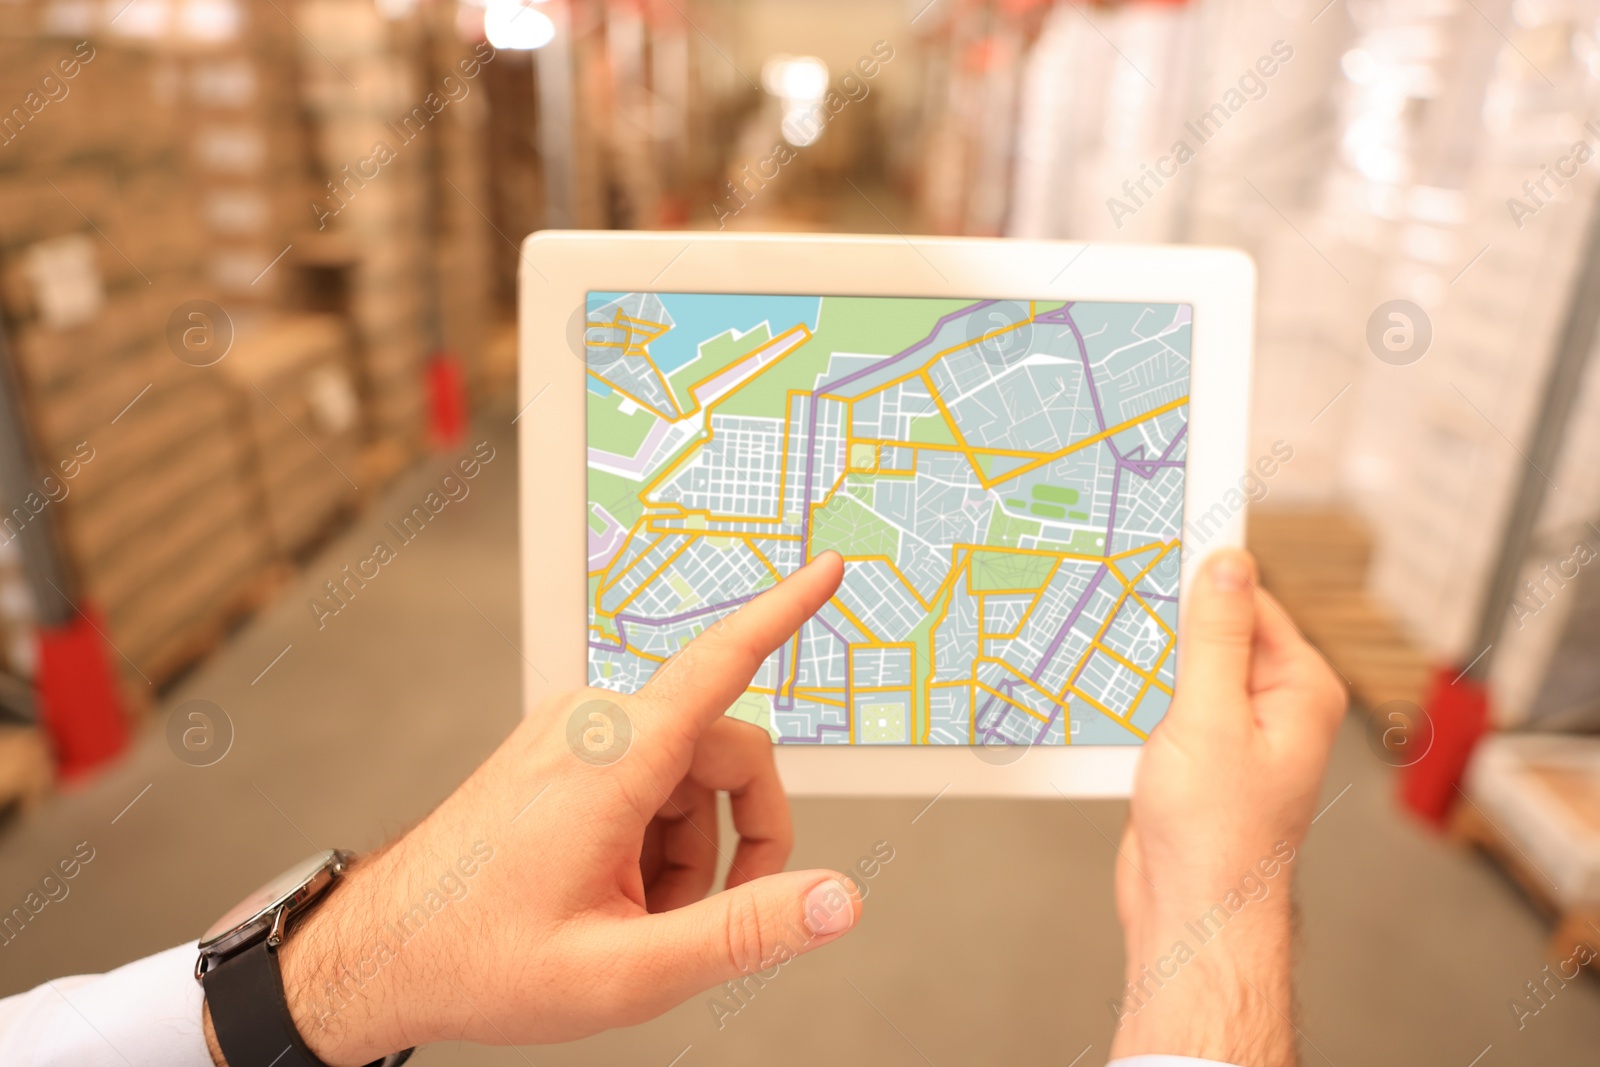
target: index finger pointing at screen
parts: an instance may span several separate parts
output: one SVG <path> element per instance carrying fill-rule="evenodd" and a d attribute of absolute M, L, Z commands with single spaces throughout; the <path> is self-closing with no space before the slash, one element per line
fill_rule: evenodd
<path fill-rule="evenodd" d="M 761 664 L 832 597 L 843 577 L 843 561 L 837 552 L 829 550 L 696 637 L 679 655 L 663 666 L 638 695 L 654 716 L 686 727 L 693 736 L 728 709 L 747 688 Z"/>

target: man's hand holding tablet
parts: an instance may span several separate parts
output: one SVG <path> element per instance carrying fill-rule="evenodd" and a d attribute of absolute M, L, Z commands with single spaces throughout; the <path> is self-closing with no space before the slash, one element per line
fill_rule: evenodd
<path fill-rule="evenodd" d="M 1113 1054 L 1167 1053 L 1271 1067 L 1296 1063 L 1291 983 L 1292 885 L 1297 850 L 1308 830 L 1347 695 L 1327 663 L 1300 635 L 1270 595 L 1256 585 L 1254 561 L 1244 551 L 1228 550 L 1210 556 L 1187 595 L 1184 656 L 1174 705 L 1147 745 L 1137 775 L 1117 873 L 1117 903 L 1125 933 L 1127 979 Z"/>
<path fill-rule="evenodd" d="M 722 716 L 764 659 L 832 595 L 843 573 L 838 556 L 826 553 L 701 636 L 649 685 L 630 697 L 588 688 L 551 697 L 436 811 L 391 847 L 361 861 L 280 950 L 291 1014 L 310 1047 L 330 1065 L 363 1064 L 412 1045 L 456 1038 L 495 1044 L 563 1041 L 652 1018 L 704 989 L 828 944 L 853 927 L 862 911 L 842 875 L 826 870 L 783 872 L 791 841 L 788 809 L 763 732 Z M 1127 938 L 1130 987 L 1156 990 L 1125 1014 L 1114 1052 L 1220 1057 L 1251 1066 L 1292 1064 L 1289 883 L 1293 852 L 1307 830 L 1344 696 L 1328 669 L 1256 583 L 1250 557 L 1234 550 L 1213 558 L 1190 593 L 1183 679 L 1172 712 L 1153 735 L 1136 784 L 1116 891 Z M 369 974 L 369 948 L 464 854 L 479 857 L 467 890 L 367 976 L 361 993 L 330 1012 L 327 991 L 354 970 Z M 568 744 L 565 723 L 598 699 L 629 720 L 633 740 L 619 759 L 596 763 Z M 717 791 L 729 792 L 739 839 L 726 888 L 709 896 L 719 851 L 714 804 Z M 1192 924 L 1218 923 L 1214 907 L 1229 908 L 1220 930 L 1201 943 Z M 1170 960 L 1180 940 L 1192 949 L 1180 964 Z"/>

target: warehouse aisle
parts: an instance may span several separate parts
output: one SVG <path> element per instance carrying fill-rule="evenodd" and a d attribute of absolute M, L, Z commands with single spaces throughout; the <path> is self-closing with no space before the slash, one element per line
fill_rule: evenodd
<path fill-rule="evenodd" d="M 309 599 L 393 532 L 385 528 L 436 487 L 455 457 L 431 460 L 401 480 L 359 522 L 320 553 L 296 585 L 167 698 L 164 709 L 200 698 L 222 707 L 237 729 L 231 751 L 213 767 L 186 766 L 166 743 L 166 710 L 150 722 L 130 758 L 104 777 L 52 801 L 37 817 L 4 826 L 0 903 L 18 902 L 53 863 L 87 840 L 95 851 L 65 899 L 51 904 L 0 955 L 0 990 L 11 991 L 62 973 L 100 969 L 192 937 L 245 893 L 316 846 L 374 847 L 426 812 L 497 743 L 518 717 L 517 574 L 514 437 L 502 412 L 480 436 L 493 455 L 469 488 L 319 627 Z M 564 1046 L 524 1051 L 435 1046 L 412 1061 L 424 1067 L 460 1064 L 808 1064 L 831 1059 L 902 1064 L 1100 1064 L 1108 1048 L 1121 962 L 1109 880 L 1123 805 L 949 800 L 799 802 L 796 865 L 849 866 L 886 844 L 894 856 L 870 883 L 864 926 L 826 954 L 791 963 L 744 1000 L 700 998 L 649 1025 Z M 1480 1064 L 1580 1063 L 1600 1041 L 1600 984 L 1583 980 L 1557 989 L 1520 1032 L 1507 1002 L 1540 976 L 1546 932 L 1508 885 L 1484 863 L 1435 843 L 1395 814 L 1389 777 L 1349 722 L 1326 784 L 1330 802 L 1303 854 L 1305 1063 L 1464 1067 L 1490 1045 Z"/>

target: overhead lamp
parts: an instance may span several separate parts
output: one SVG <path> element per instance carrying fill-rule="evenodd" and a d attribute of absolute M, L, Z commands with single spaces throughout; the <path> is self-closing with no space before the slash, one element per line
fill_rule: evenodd
<path fill-rule="evenodd" d="M 489 0 L 484 15 L 484 30 L 488 42 L 497 49 L 514 50 L 537 50 L 553 41 L 556 31 L 555 23 L 548 15 L 522 0 Z"/>

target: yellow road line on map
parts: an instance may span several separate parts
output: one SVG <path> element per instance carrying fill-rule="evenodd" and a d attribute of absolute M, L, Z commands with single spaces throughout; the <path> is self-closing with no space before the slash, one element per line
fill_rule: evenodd
<path fill-rule="evenodd" d="M 1049 719 L 983 682 L 975 680 L 975 686 L 1003 702 L 1016 708 L 1038 721 L 1048 724 Z"/>
<path fill-rule="evenodd" d="M 1130 428 L 1186 405 L 1190 397 L 1186 395 L 1134 418 L 1118 424 L 1055 452 L 1006 472 L 989 481 L 985 481 L 981 471 L 977 472 L 981 487 L 988 489 L 1030 471 L 1105 440 Z"/>
<path fill-rule="evenodd" d="M 597 595 L 607 592 L 619 582 L 666 539 L 667 534 L 663 533 L 642 552 L 631 559 L 627 565 L 610 582 L 602 581 L 597 591 Z M 626 541 L 623 547 L 614 558 L 619 560 L 623 557 L 626 547 Z M 633 535 L 630 531 L 629 541 Z"/>
<path fill-rule="evenodd" d="M 930 625 L 927 639 L 929 652 L 926 677 L 923 686 L 924 727 L 923 732 L 923 744 L 930 743 L 931 729 L 931 690 L 935 685 L 934 679 L 937 673 L 937 661 L 936 644 L 938 629 L 945 621 L 954 598 L 954 585 L 970 563 L 972 552 L 958 557 L 958 552 L 952 548 L 952 565 L 951 570 L 934 594 L 933 603 L 944 602 L 938 616 Z"/>
<path fill-rule="evenodd" d="M 990 663 L 996 664 L 1048 700 L 1053 705 L 1066 703 L 1031 679 L 1022 674 L 1015 666 L 1004 660 L 995 657 L 981 656 L 973 662 L 977 664 Z"/>
<path fill-rule="evenodd" d="M 1091 643 L 1068 677 L 1067 689 L 1071 689 L 1093 653 L 1095 645 L 1099 644 L 1120 610 L 1130 591 L 1162 558 L 1176 546 L 1178 542 L 1163 543 L 1163 550 L 1155 556 L 1145 568 L 1130 582 L 1114 569 L 1108 569 L 1109 573 L 1115 574 L 1124 587 Z M 1138 551 L 1144 551 L 1151 546 L 1142 546 Z"/>
<path fill-rule="evenodd" d="M 649 586 L 693 543 L 693 539 L 685 538 L 682 543 L 671 553 L 665 561 L 661 564 L 613 610 L 609 612 L 601 611 L 597 613 L 606 617 L 613 617 L 620 612 L 636 597 Z"/>
<path fill-rule="evenodd" d="M 1070 691 L 1080 699 L 1143 740 L 1148 740 L 1148 734 L 1136 727 L 1128 720 L 1115 714 L 1087 694 L 1073 687 L 1069 686 Z"/>
<path fill-rule="evenodd" d="M 825 693 L 841 694 L 845 691 L 838 689 L 819 689 L 797 688 L 792 695 L 797 699 L 802 699 L 821 704 L 844 708 L 847 704 L 842 700 L 835 700 L 822 697 L 816 694 Z"/>

